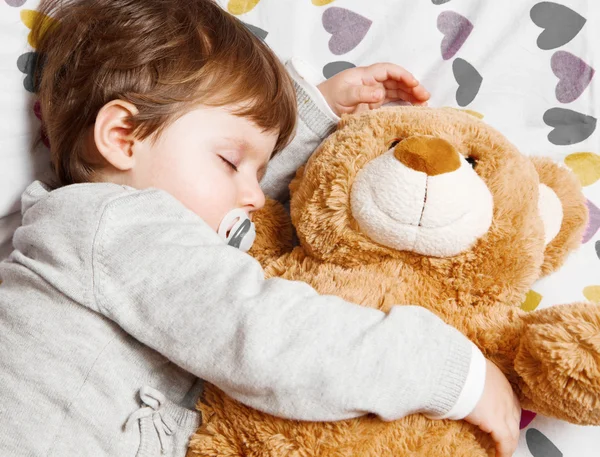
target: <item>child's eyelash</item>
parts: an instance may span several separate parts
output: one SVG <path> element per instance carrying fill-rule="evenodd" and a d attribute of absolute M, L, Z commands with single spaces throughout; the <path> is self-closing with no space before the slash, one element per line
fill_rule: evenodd
<path fill-rule="evenodd" d="M 221 156 L 219 156 L 222 161 L 224 162 L 231 168 L 235 171 L 237 172 L 238 170 L 237 166 L 232 163 L 223 157 Z"/>

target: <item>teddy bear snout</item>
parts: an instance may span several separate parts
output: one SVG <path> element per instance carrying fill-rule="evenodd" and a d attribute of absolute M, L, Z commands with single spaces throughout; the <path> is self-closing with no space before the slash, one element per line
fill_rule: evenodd
<path fill-rule="evenodd" d="M 486 184 L 476 171 L 449 141 L 432 136 L 416 135 L 405 139 L 366 164 L 358 173 L 352 186 L 351 202 L 353 215 L 362 233 L 379 244 L 395 249 L 439 257 L 454 256 L 468 249 L 489 230 L 493 217 L 493 198 Z"/>
<path fill-rule="evenodd" d="M 459 169 L 461 165 L 460 156 L 456 149 L 452 144 L 445 140 L 437 137 L 419 135 L 406 138 L 397 145 L 394 150 L 394 157 L 407 167 L 413 170 L 427 174 L 429 176 L 435 176 L 455 171 Z"/>

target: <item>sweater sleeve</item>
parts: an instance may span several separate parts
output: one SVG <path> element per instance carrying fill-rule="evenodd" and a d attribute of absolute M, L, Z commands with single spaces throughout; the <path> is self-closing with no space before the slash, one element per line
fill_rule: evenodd
<path fill-rule="evenodd" d="M 240 402 L 273 415 L 300 420 L 339 420 L 372 413 L 388 421 L 418 412 L 440 416 L 452 410 L 466 382 L 472 359 L 472 344 L 460 333 L 423 308 L 414 306 L 397 306 L 387 313 L 346 302 L 338 297 L 320 295 L 307 284 L 277 278 L 265 280 L 260 265 L 250 256 L 226 245 L 202 220 L 163 191 L 149 190 L 121 196 L 107 204 L 96 232 L 93 255 L 94 300 L 91 306 L 114 321 L 132 336 L 188 371 L 214 384 Z"/>
<path fill-rule="evenodd" d="M 270 161 L 265 175 L 261 182 L 261 186 L 265 195 L 284 203 L 289 199 L 289 191 L 288 187 L 295 175 L 298 168 L 304 164 L 321 143 L 333 130 L 340 118 L 332 111 L 316 86 L 320 81 L 309 66 L 301 60 L 294 58 L 285 65 L 294 82 L 298 106 L 298 121 L 294 138 L 290 144 L 280 152 Z"/>

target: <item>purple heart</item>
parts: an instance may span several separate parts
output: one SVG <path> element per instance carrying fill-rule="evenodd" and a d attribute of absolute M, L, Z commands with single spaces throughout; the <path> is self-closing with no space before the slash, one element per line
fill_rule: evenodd
<path fill-rule="evenodd" d="M 41 121 L 42 121 L 41 110 L 41 105 L 39 101 L 36 101 L 34 104 L 33 110 L 36 117 Z"/>
<path fill-rule="evenodd" d="M 25 4 L 27 0 L 5 0 L 5 4 L 6 3 L 10 6 L 15 7 L 19 7 Z"/>
<path fill-rule="evenodd" d="M 533 420 L 537 415 L 537 414 L 531 411 L 522 409 L 522 411 L 520 423 L 520 430 L 521 430 L 527 427 Z"/>
<path fill-rule="evenodd" d="M 457 13 L 450 11 L 444 11 L 438 16 L 437 25 L 438 30 L 445 36 L 441 44 L 441 49 L 443 60 L 450 60 L 461 48 L 473 30 L 473 24 L 465 17 Z"/>
<path fill-rule="evenodd" d="M 551 63 L 551 67 L 554 73 L 559 79 L 556 89 L 556 96 L 559 102 L 564 103 L 569 103 L 577 99 L 585 90 L 594 76 L 595 70 L 581 59 L 571 53 L 564 51 L 558 51 L 552 56 Z"/>
<path fill-rule="evenodd" d="M 597 232 L 600 227 L 600 209 L 591 202 L 592 201 L 587 200 L 587 204 L 589 213 L 589 220 L 588 225 L 582 240 L 582 243 L 588 243 Z"/>
<path fill-rule="evenodd" d="M 336 55 L 344 54 L 355 48 L 364 38 L 372 24 L 372 21 L 358 14 L 344 8 L 336 7 L 331 7 L 323 12 L 322 22 L 326 31 L 332 34 L 329 44 L 329 48 L 332 53 Z"/>

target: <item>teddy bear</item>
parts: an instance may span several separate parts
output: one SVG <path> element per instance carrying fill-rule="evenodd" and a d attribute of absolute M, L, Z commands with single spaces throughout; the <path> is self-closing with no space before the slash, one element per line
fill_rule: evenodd
<path fill-rule="evenodd" d="M 257 241 L 251 253 L 262 263 L 266 276 L 306 281 L 322 294 L 337 294 L 346 300 L 387 311 L 395 304 L 415 304 L 427 308 L 470 338 L 507 376 L 523 408 L 578 424 L 600 424 L 600 307 L 584 302 L 525 312 L 520 306 L 535 280 L 556 270 L 580 243 L 587 221 L 587 207 L 577 180 L 568 169 L 545 158 L 530 158 L 520 153 L 503 135 L 476 117 L 456 109 L 403 106 L 344 116 L 335 132 L 326 139 L 291 183 L 291 222 L 297 234 L 297 246 L 286 210 L 272 201 L 256 216 Z M 273 417 L 240 404 L 208 383 L 198 406 L 204 421 L 191 440 L 188 456 L 292 457 L 493 456 L 495 445 L 490 436 L 466 421 L 431 420 L 418 413 L 390 423 L 372 415 L 331 423 L 291 421 Z"/>

